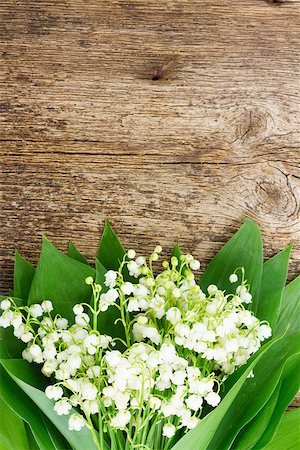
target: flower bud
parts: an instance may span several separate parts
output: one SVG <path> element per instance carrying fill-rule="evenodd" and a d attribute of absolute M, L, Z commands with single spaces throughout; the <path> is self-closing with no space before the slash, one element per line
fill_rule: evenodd
<path fill-rule="evenodd" d="M 136 254 L 135 250 L 131 249 L 130 249 L 127 254 L 129 259 L 131 259 L 135 258 Z"/>
<path fill-rule="evenodd" d="M 85 283 L 88 285 L 92 285 L 94 281 L 92 277 L 90 276 L 85 279 Z"/>
<path fill-rule="evenodd" d="M 173 256 L 172 256 L 171 260 L 171 264 L 173 267 L 177 267 L 178 265 L 178 261 L 177 257 Z"/>
<path fill-rule="evenodd" d="M 150 255 L 152 256 L 150 257 L 152 261 L 157 261 L 159 256 L 158 255 L 156 252 L 154 252 Z"/>

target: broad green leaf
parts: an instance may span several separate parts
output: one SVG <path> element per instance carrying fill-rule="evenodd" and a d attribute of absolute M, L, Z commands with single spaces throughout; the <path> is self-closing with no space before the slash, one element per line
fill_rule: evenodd
<path fill-rule="evenodd" d="M 106 269 L 97 258 L 96 260 L 96 265 L 95 263 L 96 269 L 95 282 L 101 285 L 101 293 L 103 293 L 107 292 L 108 288 L 105 284 L 105 275 L 107 271 Z"/>
<path fill-rule="evenodd" d="M 10 357 L 7 351 L 6 350 L 2 340 L 1 338 L 0 343 L 0 358 L 9 359 Z M 0 383 L 0 387 L 1 389 L 1 385 Z"/>
<path fill-rule="evenodd" d="M 0 446 L 1 450 L 10 450 L 14 449 L 23 450 L 30 450 L 30 448 L 25 427 L 23 422 L 17 414 L 11 409 L 8 406 L 1 398 L 0 401 L 0 408 L 2 419 L 0 422 Z"/>
<path fill-rule="evenodd" d="M 300 419 L 300 408 L 296 409 L 285 413 L 274 437 L 270 443 L 263 448 L 263 450 L 296 450 L 300 448 L 300 425 L 299 427 Z"/>
<path fill-rule="evenodd" d="M 16 338 L 13 334 L 13 327 L 11 326 L 7 328 L 0 327 L 0 339 L 4 347 L 7 354 L 10 358 L 20 358 L 23 350 L 27 346 L 22 341 Z M 17 306 L 22 306 L 26 304 L 26 300 L 12 297 Z M 0 296 L 0 301 L 8 297 L 4 296 Z"/>
<path fill-rule="evenodd" d="M 48 434 L 56 450 L 71 450 L 71 447 L 63 436 L 59 431 L 48 418 L 45 414 L 40 411 L 39 411 L 42 423 L 43 423 Z"/>
<path fill-rule="evenodd" d="M 105 222 L 105 226 L 100 242 L 99 248 L 96 257 L 103 266 L 108 270 L 118 270 L 125 254 L 125 250 L 120 241 L 107 220 Z M 123 269 L 123 277 L 125 281 L 129 281 L 133 283 L 137 283 L 138 279 L 134 277 L 130 276 L 126 265 Z"/>
<path fill-rule="evenodd" d="M 85 257 L 81 254 L 72 241 L 70 241 L 68 247 L 67 256 L 68 256 L 73 259 L 88 265 L 88 263 Z"/>
<path fill-rule="evenodd" d="M 40 370 L 41 367 L 36 364 L 30 364 L 26 361 L 22 359 L 11 359 L 7 357 L 3 357 L 3 353 L 1 350 L 1 358 L 0 360 L 3 366 L 7 362 L 9 365 L 12 360 L 14 362 L 14 366 L 19 367 L 22 372 L 22 380 L 29 384 L 34 386 L 42 390 L 44 390 L 49 383 L 49 379 L 42 374 Z M 2 343 L 1 345 L 0 347 L 2 347 Z"/>
<path fill-rule="evenodd" d="M 0 339 L 4 346 L 8 356 L 11 358 L 21 358 L 23 350 L 26 348 L 26 344 L 25 344 L 20 340 L 16 338 L 13 334 L 13 329 L 14 328 L 10 327 L 8 328 L 4 328 L 6 329 L 1 328 L 0 333 Z"/>
<path fill-rule="evenodd" d="M 61 253 L 50 241 L 43 237 L 43 241 L 42 250 L 36 271 L 29 294 L 28 305 L 45 300 L 51 300 L 54 307 L 54 314 L 58 313 L 69 320 L 70 324 L 74 322 L 73 306 L 77 303 L 89 301 L 91 294 L 91 288 L 85 282 L 86 277 L 91 276 L 94 278 L 95 273 L 94 269 Z"/>
<path fill-rule="evenodd" d="M 125 251 L 120 241 L 107 220 L 105 222 L 105 226 L 97 254 L 97 258 L 102 265 L 108 270 L 111 269 L 118 270 L 121 262 L 125 253 Z"/>
<path fill-rule="evenodd" d="M 0 386 L 0 396 L 11 409 L 20 417 L 29 424 L 35 439 L 41 449 L 54 450 L 68 449 L 66 448 L 65 441 L 58 431 L 52 431 L 52 435 L 43 424 L 43 418 L 46 423 L 48 420 L 38 408 L 36 405 L 11 378 L 0 364 L 0 377 L 1 381 Z M 25 364 L 25 371 L 23 367 L 23 374 L 28 382 L 33 382 L 42 388 L 46 386 L 45 378 L 40 372 L 38 367 L 34 365 Z M 0 352 L 1 358 L 9 358 L 11 354 L 12 343 L 16 341 L 21 342 L 13 336 L 6 336 L 6 338 L 10 338 L 10 340 L 1 340 L 0 345 Z M 61 447 L 56 447 L 52 446 L 53 440 L 61 441 Z M 13 299 L 18 303 L 24 300 Z M 1 330 L 7 332 L 9 329 Z M 25 361 L 20 360 L 23 364 Z"/>
<path fill-rule="evenodd" d="M 83 449 L 96 450 L 96 446 L 93 440 L 92 435 L 89 429 L 85 427 L 79 432 L 70 431 L 68 428 L 68 416 L 60 416 L 53 410 L 54 401 L 48 399 L 43 391 L 39 389 L 28 383 L 27 376 L 27 365 L 26 361 L 20 360 L 3 360 L 2 358 L 1 363 L 5 369 L 13 379 L 21 388 L 33 401 L 61 433 L 69 443 L 73 450 L 81 450 Z M 75 411 L 72 407 L 70 414 L 75 413 Z"/>
<path fill-rule="evenodd" d="M 291 357 L 286 363 L 282 376 L 279 394 L 273 413 L 267 426 L 261 438 L 253 449 L 259 450 L 270 442 L 273 437 L 286 409 L 295 396 L 298 391 L 300 387 L 300 353 Z"/>
<path fill-rule="evenodd" d="M 253 418 L 251 422 L 247 424 L 237 437 L 235 445 L 233 448 L 242 450 L 250 448 L 254 450 L 258 450 L 265 446 L 272 438 L 281 419 L 287 407 L 295 396 L 300 386 L 300 355 L 297 354 L 289 358 L 284 367 L 280 382 L 270 399 L 257 416 Z M 274 396 L 275 392 L 277 393 L 275 404 L 274 401 Z"/>
<path fill-rule="evenodd" d="M 261 409 L 266 403 L 272 394 L 280 379 L 286 362 L 288 358 L 300 351 L 300 332 L 287 336 L 274 343 L 262 356 L 254 370 L 254 378 L 250 378 L 250 381 L 235 402 L 229 409 L 226 414 L 208 447 L 209 450 L 213 450 L 229 448 L 236 436 L 243 426 L 247 424 Z"/>
<path fill-rule="evenodd" d="M 279 393 L 281 381 L 280 380 L 271 396 L 266 404 L 258 413 L 240 432 L 231 448 L 233 450 L 248 450 L 252 449 L 264 432 L 268 425 L 271 417 L 275 408 Z"/>
<path fill-rule="evenodd" d="M 34 276 L 35 270 L 33 266 L 16 251 L 15 255 L 14 268 L 14 296 L 23 299 L 27 301 L 32 281 Z"/>
<path fill-rule="evenodd" d="M 229 277 L 237 267 L 244 267 L 246 278 L 251 286 L 251 292 L 253 297 L 253 301 L 251 309 L 256 312 L 262 273 L 263 259 L 262 240 L 259 228 L 252 220 L 246 219 L 244 223 L 231 239 L 230 239 L 208 265 L 198 283 L 204 292 L 210 284 L 215 284 L 221 289 L 229 293 L 234 293 L 237 284 L 230 284 Z"/>
<path fill-rule="evenodd" d="M 210 450 L 224 450 L 229 449 L 234 439 L 243 426 L 251 420 L 260 410 L 269 399 L 278 383 L 286 360 L 299 350 L 300 332 L 286 337 L 284 336 L 265 345 L 265 349 L 257 357 L 242 375 L 222 401 L 218 407 L 209 414 L 192 430 L 185 435 L 173 448 L 173 450 Z M 254 378 L 246 378 L 252 369 L 254 372 Z"/>
<path fill-rule="evenodd" d="M 24 422 L 24 424 L 26 431 L 29 444 L 30 448 L 30 450 L 40 450 L 40 448 L 37 443 L 32 432 L 30 427 L 28 423 Z"/>
<path fill-rule="evenodd" d="M 256 315 L 259 319 L 268 321 L 273 331 L 274 331 L 277 324 L 280 308 L 283 291 L 285 286 L 288 269 L 289 259 L 292 246 L 290 245 L 264 263 L 261 284 L 258 306 Z"/>
<path fill-rule="evenodd" d="M 56 450 L 53 444 L 49 434 L 43 423 L 42 418 L 43 414 L 36 405 L 22 390 L 13 380 L 5 370 L 0 366 L 1 383 L 0 386 L 0 396 L 11 409 L 30 426 L 34 438 L 40 448 L 50 450 Z"/>
<path fill-rule="evenodd" d="M 285 287 L 282 299 L 278 323 L 275 331 L 275 335 L 279 335 L 287 326 L 289 326 L 288 333 L 290 334 L 295 331 L 300 329 L 300 275 L 297 277 Z"/>

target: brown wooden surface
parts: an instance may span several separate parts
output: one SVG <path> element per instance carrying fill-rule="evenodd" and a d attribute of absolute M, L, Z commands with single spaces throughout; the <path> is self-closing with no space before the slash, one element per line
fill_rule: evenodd
<path fill-rule="evenodd" d="M 45 233 L 60 249 L 64 250 L 70 237 L 90 259 L 95 252 L 103 219 L 108 217 L 126 245 L 147 252 L 159 241 L 167 251 L 176 240 L 206 263 L 248 215 L 258 222 L 264 235 L 265 251 L 267 258 L 294 240 L 289 280 L 300 271 L 300 209 L 299 90 L 300 1 L 228 0 L 83 1 L 0 0 L 0 128 L 1 174 L 0 220 L 1 292 L 6 292 L 12 283 L 13 250 L 17 246 L 31 262 L 37 262 L 41 234 Z"/>

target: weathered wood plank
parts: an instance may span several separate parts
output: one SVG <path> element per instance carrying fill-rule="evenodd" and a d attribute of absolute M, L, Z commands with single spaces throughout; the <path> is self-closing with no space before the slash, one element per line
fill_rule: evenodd
<path fill-rule="evenodd" d="M 299 272 L 299 203 L 300 189 L 297 168 L 293 161 L 276 160 L 272 154 L 247 162 L 240 158 L 218 158 L 218 152 L 192 154 L 190 160 L 188 151 L 176 154 L 126 153 L 121 151 L 117 156 L 111 153 L 112 149 L 100 144 L 72 143 L 72 153 L 66 153 L 65 144 L 47 144 L 47 152 L 43 151 L 43 143 L 10 143 L 3 162 L 1 179 L 4 193 L 1 212 L 4 229 L 1 250 L 5 263 L 2 270 L 10 279 L 12 272 L 11 262 L 13 247 L 17 246 L 36 262 L 40 234 L 45 231 L 61 248 L 65 247 L 68 238 L 72 238 L 90 257 L 95 253 L 102 219 L 109 217 L 126 244 L 148 251 L 159 241 L 168 249 L 177 239 L 206 263 L 246 216 L 254 218 L 260 225 L 264 234 L 266 255 L 270 256 L 294 239 L 294 247 L 290 278 Z M 4 278 L 2 288 L 8 287 L 8 281 Z"/>
<path fill-rule="evenodd" d="M 271 3 L 264 0 L 215 1 L 151 2 L 136 1 L 84 2 L 40 2 L 26 0 L 15 3 L 2 1 L 1 28 L 4 69 L 1 74 L 3 92 L 2 109 L 8 112 L 2 126 L 2 137 L 8 139 L 53 139 L 102 140 L 104 136 L 116 143 L 120 141 L 152 144 L 162 140 L 172 142 L 208 143 L 220 146 L 226 144 L 242 152 L 267 140 L 270 151 L 274 140 L 296 145 L 297 94 L 299 75 L 298 43 L 299 2 Z M 155 70 L 171 58 L 175 58 L 176 63 L 166 71 L 162 79 L 153 81 Z"/>

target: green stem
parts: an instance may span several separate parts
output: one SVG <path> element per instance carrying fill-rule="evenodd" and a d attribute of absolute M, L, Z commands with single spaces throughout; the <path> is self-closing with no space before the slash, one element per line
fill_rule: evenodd
<path fill-rule="evenodd" d="M 125 445 L 123 434 L 122 436 L 122 432 L 121 430 L 117 430 L 116 433 L 116 437 L 119 447 L 120 450 L 123 450 L 124 448 L 124 443 Z"/>
<path fill-rule="evenodd" d="M 158 450 L 161 448 L 162 429 L 162 423 L 163 422 L 159 423 L 156 432 L 155 441 L 155 445 L 154 448 Z"/>
<path fill-rule="evenodd" d="M 103 432 L 102 419 L 100 411 L 100 408 L 99 410 L 98 418 L 99 430 L 100 442 L 100 446 L 101 450 L 104 450 L 104 439 Z"/>
<path fill-rule="evenodd" d="M 145 421 L 144 428 L 142 434 L 141 440 L 141 444 L 146 444 L 146 440 L 149 432 L 149 414 L 150 412 L 148 407 L 146 407 L 145 412 Z"/>
<path fill-rule="evenodd" d="M 122 321 L 125 333 L 126 342 L 127 346 L 127 348 L 129 348 L 131 344 L 130 343 L 130 338 L 128 330 L 126 324 L 124 308 L 123 301 L 124 298 L 122 294 L 120 296 L 120 309 Z"/>
<path fill-rule="evenodd" d="M 129 438 L 131 438 L 132 426 L 132 419 L 129 423 L 127 434 L 128 437 L 126 440 L 125 450 L 129 450 L 130 448 L 130 440 Z"/>
<path fill-rule="evenodd" d="M 109 432 L 111 440 L 111 450 L 118 450 L 118 448 L 116 440 L 114 431 L 110 428 L 109 427 Z"/>
<path fill-rule="evenodd" d="M 87 420 L 90 427 L 93 438 L 94 441 L 98 450 L 104 450 L 104 447 L 101 447 L 101 446 L 98 439 L 97 433 L 93 425 L 91 418 L 87 415 L 86 416 Z"/>
<path fill-rule="evenodd" d="M 97 328 L 98 316 L 96 312 L 97 310 L 97 306 L 98 298 L 99 296 L 95 290 L 94 286 L 93 288 L 94 305 L 93 318 L 93 330 L 97 330 Z"/>

